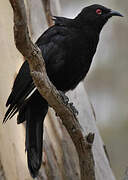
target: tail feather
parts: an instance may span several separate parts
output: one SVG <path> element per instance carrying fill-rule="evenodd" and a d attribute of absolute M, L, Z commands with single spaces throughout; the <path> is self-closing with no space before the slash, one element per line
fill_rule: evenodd
<path fill-rule="evenodd" d="M 43 138 L 43 121 L 42 116 L 39 122 L 35 121 L 34 123 L 29 119 L 26 124 L 26 147 L 27 155 L 28 165 L 30 173 L 34 179 L 38 174 L 38 172 L 41 165 L 42 159 L 42 148 L 43 142 L 42 144 Z"/>
<path fill-rule="evenodd" d="M 39 169 L 41 165 L 42 155 L 42 151 L 43 131 L 43 124 L 45 116 L 48 110 L 48 104 L 46 100 L 40 95 L 33 82 L 32 77 L 31 77 L 28 63 L 25 61 L 22 66 L 14 82 L 13 86 L 12 91 L 7 101 L 6 105 L 8 108 L 5 115 L 3 122 L 4 123 L 9 119 L 10 119 L 19 111 L 17 122 L 19 124 L 25 121 L 26 121 L 26 147 L 28 163 L 28 167 L 32 177 L 36 177 L 38 174 Z"/>
<path fill-rule="evenodd" d="M 41 165 L 42 159 L 42 155 L 43 137 L 43 125 L 44 119 L 48 109 L 48 105 L 47 104 L 43 104 L 42 109 L 39 105 L 41 105 L 38 101 L 38 110 L 35 106 L 34 108 L 35 104 L 32 104 L 32 106 L 29 105 L 26 111 L 25 117 L 26 121 L 26 149 L 27 153 L 28 167 L 31 175 L 34 179 L 38 174 L 38 172 Z M 41 99 L 43 100 L 42 96 Z"/>
<path fill-rule="evenodd" d="M 23 107 L 22 105 L 22 108 L 20 108 L 17 118 L 17 124 L 23 123 L 26 119 L 25 118 L 26 106 L 27 108 L 26 103 Z"/>
<path fill-rule="evenodd" d="M 27 155 L 28 165 L 30 173 L 33 178 L 37 177 L 39 169 L 40 169 L 41 164 L 41 160 L 42 154 L 40 157 L 38 156 L 36 150 L 35 152 L 35 148 L 31 148 L 30 150 L 27 150 Z"/>

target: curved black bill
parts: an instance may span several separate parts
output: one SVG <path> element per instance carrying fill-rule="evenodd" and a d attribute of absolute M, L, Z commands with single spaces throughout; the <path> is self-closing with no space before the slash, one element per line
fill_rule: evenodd
<path fill-rule="evenodd" d="M 123 17 L 123 15 L 117 11 L 111 10 L 110 13 L 111 16 L 118 16 Z"/>

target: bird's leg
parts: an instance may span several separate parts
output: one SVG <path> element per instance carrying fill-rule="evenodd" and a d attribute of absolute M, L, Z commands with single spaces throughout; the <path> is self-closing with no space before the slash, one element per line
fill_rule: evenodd
<path fill-rule="evenodd" d="M 72 111 L 75 115 L 78 115 L 78 111 L 75 107 L 72 102 L 70 103 L 69 104 L 69 99 L 65 94 L 64 92 L 60 91 L 59 92 L 63 101 L 65 105 L 70 107 Z"/>

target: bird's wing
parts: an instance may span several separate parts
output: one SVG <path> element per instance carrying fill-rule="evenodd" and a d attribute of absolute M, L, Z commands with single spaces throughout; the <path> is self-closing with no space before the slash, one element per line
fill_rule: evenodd
<path fill-rule="evenodd" d="M 41 49 L 42 53 L 43 56 L 46 64 L 47 64 L 51 63 L 56 64 L 56 62 L 61 61 L 63 59 L 63 55 L 66 54 L 65 47 L 67 45 L 64 45 L 69 43 L 67 43 L 69 36 L 68 28 L 64 26 L 56 25 L 50 28 L 42 35 L 40 37 L 37 41 L 36 43 L 39 48 Z M 62 57 L 55 57 L 59 55 Z"/>
<path fill-rule="evenodd" d="M 63 68 L 66 62 L 66 60 L 68 56 L 69 49 L 67 48 L 70 46 L 70 42 L 69 42 L 71 38 L 70 35 L 70 30 L 65 26 L 55 25 L 50 28 L 38 39 L 36 43 L 39 48 L 41 49 L 42 55 L 45 61 L 47 72 L 49 76 L 52 72 L 52 76 L 54 76 L 58 71 L 59 70 Z"/>
<path fill-rule="evenodd" d="M 9 119 L 15 115 L 15 114 L 23 104 L 24 101 L 35 87 L 34 84 L 30 75 L 29 66 L 27 62 L 28 61 L 25 61 L 20 69 L 18 74 L 16 78 L 13 86 L 12 91 L 6 103 L 6 106 L 10 106 L 9 107 L 5 115 L 3 122 L 5 122 Z"/>
<path fill-rule="evenodd" d="M 65 55 L 65 51 L 63 49 L 62 45 L 66 35 L 64 28 L 61 29 L 60 27 L 53 26 L 43 33 L 37 41 L 36 43 L 41 50 L 43 56 L 46 64 L 46 66 L 50 67 L 49 69 L 53 71 L 57 71 L 62 65 L 63 67 L 64 61 L 62 60 L 64 60 L 63 56 Z M 9 119 L 13 117 L 16 113 L 25 103 L 26 98 L 30 97 L 33 92 L 34 92 L 36 88 L 31 77 L 29 69 L 29 65 L 28 65 L 27 61 L 25 61 L 22 66 L 16 78 L 13 86 L 12 91 L 7 101 L 6 106 L 10 106 L 9 107 L 5 115 L 3 122 L 5 122 Z"/>

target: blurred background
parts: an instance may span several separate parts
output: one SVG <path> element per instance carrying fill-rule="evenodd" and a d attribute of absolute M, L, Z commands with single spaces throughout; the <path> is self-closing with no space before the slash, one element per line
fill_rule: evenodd
<path fill-rule="evenodd" d="M 128 166 L 128 79 L 128 17 L 128 0 L 109 0 L 105 1 L 101 0 L 61 0 L 61 9 L 62 7 L 61 15 L 71 18 L 75 17 L 80 11 L 84 7 L 94 3 L 104 5 L 115 10 L 117 10 L 125 16 L 124 18 L 114 17 L 106 24 L 102 31 L 100 38 L 100 42 L 92 64 L 91 68 L 85 81 L 85 87 L 95 110 L 97 122 L 98 127 L 99 126 L 102 137 L 107 148 L 108 153 L 110 157 L 110 162 L 115 175 L 118 180 L 123 179 L 125 171 Z"/>

